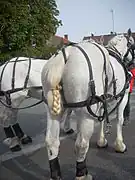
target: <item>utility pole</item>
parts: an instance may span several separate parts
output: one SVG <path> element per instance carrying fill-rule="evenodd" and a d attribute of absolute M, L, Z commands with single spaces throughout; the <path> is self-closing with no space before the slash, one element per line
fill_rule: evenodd
<path fill-rule="evenodd" d="M 111 9 L 112 19 L 112 31 L 114 35 L 114 13 L 113 9 Z"/>

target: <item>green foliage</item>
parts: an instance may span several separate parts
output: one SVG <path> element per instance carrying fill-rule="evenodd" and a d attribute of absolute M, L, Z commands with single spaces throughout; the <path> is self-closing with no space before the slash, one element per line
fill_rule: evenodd
<path fill-rule="evenodd" d="M 48 53 L 53 52 L 55 48 L 53 47 L 47 47 L 46 44 L 47 40 L 56 33 L 57 28 L 63 23 L 56 18 L 59 14 L 55 0 L 0 0 L 0 55 L 0 60 L 4 60 L 9 59 L 9 58 L 20 54 L 20 56 L 24 55 L 46 57 L 44 56 L 48 56 Z M 33 44 L 37 45 L 35 46 L 37 47 L 32 47 Z"/>

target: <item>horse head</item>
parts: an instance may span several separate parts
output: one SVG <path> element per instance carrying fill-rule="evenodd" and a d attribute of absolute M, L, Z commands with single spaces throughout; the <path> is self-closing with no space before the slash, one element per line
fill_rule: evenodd
<path fill-rule="evenodd" d="M 121 57 L 122 61 L 124 62 L 126 66 L 129 66 L 134 63 L 134 58 L 135 42 L 133 36 L 132 38 L 132 33 L 130 29 L 128 29 L 128 31 L 126 35 L 123 34 L 119 34 L 113 37 L 108 43 L 107 48 L 111 50 Z"/>
<path fill-rule="evenodd" d="M 112 50 L 120 56 L 121 56 L 122 60 L 127 64 L 133 62 L 134 58 L 135 42 L 132 36 L 132 33 L 130 29 L 129 29 L 126 36 L 123 34 L 119 34 L 113 37 L 108 43 L 107 48 L 111 49 Z"/>

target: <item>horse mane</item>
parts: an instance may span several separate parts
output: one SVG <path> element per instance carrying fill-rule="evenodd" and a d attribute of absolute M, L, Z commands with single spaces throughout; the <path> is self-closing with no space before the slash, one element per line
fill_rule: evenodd
<path fill-rule="evenodd" d="M 113 47 L 118 45 L 121 40 L 124 36 L 124 34 L 119 34 L 115 36 L 108 42 L 107 47 L 109 48 L 113 48 Z"/>

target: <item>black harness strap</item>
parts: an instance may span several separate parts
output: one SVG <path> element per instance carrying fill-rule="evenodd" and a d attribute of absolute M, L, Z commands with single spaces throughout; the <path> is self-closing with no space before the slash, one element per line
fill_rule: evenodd
<path fill-rule="evenodd" d="M 14 89 L 15 83 L 15 71 L 17 62 L 19 58 L 20 57 L 17 57 L 14 63 L 13 67 L 12 80 L 12 90 L 11 89 L 10 94 L 11 92 L 12 91 L 14 91 L 15 87 Z M 31 66 L 31 59 L 29 56 L 29 63 L 27 75 L 25 79 L 24 86 L 22 89 L 25 89 L 26 88 L 28 83 L 29 77 Z"/>
<path fill-rule="evenodd" d="M 12 84 L 11 85 L 13 91 L 14 89 L 15 77 L 15 72 L 16 64 L 19 58 L 20 57 L 17 57 L 14 63 L 13 67 L 12 80 Z"/>
<path fill-rule="evenodd" d="M 107 49 L 108 51 L 110 56 L 114 57 L 119 63 L 119 65 L 120 63 L 123 68 L 124 68 L 125 74 L 125 76 L 128 71 L 125 65 L 122 60 L 121 56 L 119 54 L 108 48 Z"/>
<path fill-rule="evenodd" d="M 111 84 L 112 82 L 113 86 L 113 96 L 116 97 L 116 87 L 117 89 L 116 84 L 116 80 L 113 67 L 110 61 L 110 65 L 111 67 L 113 72 L 113 76 Z"/>
<path fill-rule="evenodd" d="M 106 67 L 106 59 L 105 54 L 101 47 L 97 44 L 93 42 L 93 43 L 101 52 L 103 56 L 104 61 L 104 65 L 105 79 L 105 89 L 104 94 L 107 95 L 108 85 L 108 79 Z"/>
<path fill-rule="evenodd" d="M 125 73 L 126 81 L 124 86 L 121 92 L 117 95 L 115 95 L 115 97 L 116 99 L 122 95 L 124 95 L 122 94 L 126 92 L 125 91 L 129 86 L 129 74 L 127 69 L 122 61 L 121 55 L 120 57 L 119 54 L 118 54 L 110 49 L 107 49 L 109 53 L 110 56 L 114 57 L 123 68 Z M 117 84 L 113 84 L 115 85 L 113 86 L 116 87 L 116 85 Z M 116 80 L 115 81 L 114 83 L 117 83 L 116 82 Z M 115 91 L 116 88 L 114 90 Z"/>
<path fill-rule="evenodd" d="M 3 93 L 6 98 L 6 102 L 10 107 L 11 105 L 11 101 L 10 94 L 7 90 L 6 92 L 2 91 L 1 84 L 2 86 L 2 80 L 4 72 L 4 71 L 6 67 L 10 61 L 7 61 L 5 64 L 5 65 L 2 70 L 0 78 L 0 91 L 3 92 Z M 13 86 L 14 88 L 13 83 L 14 85 L 13 79 L 12 77 L 12 87 L 14 90 Z M 1 94 L 2 94 L 2 93 L 1 92 Z"/>
<path fill-rule="evenodd" d="M 31 68 L 31 58 L 29 56 L 29 65 L 27 74 L 24 84 L 24 90 L 27 86 L 28 82 Z"/>
<path fill-rule="evenodd" d="M 105 54 L 101 47 L 97 44 L 93 42 L 92 44 L 94 44 L 101 52 L 103 56 L 104 61 L 104 65 L 105 79 L 105 84 L 104 95 L 101 97 L 104 98 L 99 101 L 103 102 L 104 101 L 103 105 L 104 107 L 104 112 L 103 116 L 99 117 L 101 118 L 101 121 L 104 117 L 105 115 L 107 123 L 109 123 L 109 119 L 107 107 L 107 99 L 106 101 L 107 97 L 108 85 L 108 79 L 106 65 L 106 59 Z"/>
<path fill-rule="evenodd" d="M 82 52 L 86 59 L 88 65 L 89 71 L 89 77 L 90 81 L 89 84 L 89 88 L 92 88 L 90 89 L 91 91 L 91 95 L 94 96 L 96 95 L 95 89 L 95 85 L 93 77 L 92 66 L 89 58 L 87 54 L 84 50 L 82 50 L 84 49 L 79 46 L 75 44 L 71 45 L 75 47 L 76 47 Z"/>
<path fill-rule="evenodd" d="M 19 108 L 15 108 L 11 106 L 11 104 L 6 103 L 8 102 L 4 103 L 0 98 L 0 103 L 2 103 L 5 107 L 10 108 L 16 110 L 21 110 L 33 107 L 42 103 L 43 102 L 47 103 L 46 102 L 46 100 L 44 101 L 45 100 L 41 100 L 36 103 L 25 107 Z"/>
<path fill-rule="evenodd" d="M 121 58 L 121 54 L 120 53 L 114 45 L 113 47 L 114 51 L 116 55 L 117 56 Z M 113 51 L 112 50 L 112 52 L 113 52 Z"/>
<path fill-rule="evenodd" d="M 9 62 L 8 60 L 5 64 L 5 65 L 2 70 L 0 77 L 0 91 L 2 91 L 1 84 L 2 86 L 2 79 L 4 72 L 5 69 Z"/>
<path fill-rule="evenodd" d="M 66 65 L 67 60 L 65 50 L 65 48 L 62 48 L 62 51 L 65 63 Z"/>

